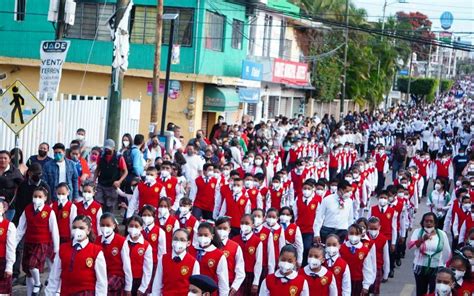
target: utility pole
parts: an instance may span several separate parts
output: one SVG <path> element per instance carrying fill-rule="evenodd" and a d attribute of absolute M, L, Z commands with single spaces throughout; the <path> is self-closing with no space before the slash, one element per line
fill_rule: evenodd
<path fill-rule="evenodd" d="M 430 44 L 429 51 L 428 61 L 427 64 L 427 68 L 425 72 L 425 78 L 429 77 L 428 76 L 429 71 L 430 73 L 430 64 L 431 60 L 432 48 L 432 44 Z"/>
<path fill-rule="evenodd" d="M 65 12 L 66 0 L 59 0 L 58 14 L 57 25 L 55 35 L 55 40 L 59 40 L 63 38 L 65 31 L 66 22 L 65 21 Z"/>
<path fill-rule="evenodd" d="M 346 96 L 346 85 L 347 77 L 346 79 L 347 73 L 347 65 L 348 45 L 348 35 L 349 17 L 348 12 L 349 14 L 349 0 L 346 0 L 345 17 L 345 24 L 346 22 L 345 29 L 345 39 L 344 60 L 344 73 L 343 82 L 342 93 L 340 101 L 340 113 L 344 113 L 344 104 Z"/>
<path fill-rule="evenodd" d="M 157 13 L 156 17 L 155 44 L 154 65 L 153 70 L 153 85 L 151 102 L 150 125 L 154 125 L 154 134 L 157 134 L 158 114 L 159 91 L 160 79 L 160 70 L 161 48 L 162 44 L 163 8 L 163 0 L 157 0 Z"/>
<path fill-rule="evenodd" d="M 120 121 L 121 108 L 122 92 L 123 85 L 124 73 L 120 66 L 114 67 L 112 67 L 111 83 L 109 91 L 108 106 L 107 119 L 107 123 L 105 137 L 112 139 L 117 143 L 119 143 Z M 125 11 L 129 4 L 131 0 L 117 0 L 116 7 L 116 11 L 115 20 L 113 26 L 114 31 L 116 31 L 118 26 L 124 15 Z"/>
<path fill-rule="evenodd" d="M 411 84 L 412 68 L 413 55 L 413 51 L 411 51 L 410 55 L 410 59 L 409 76 L 407 90 L 407 103 L 409 103 L 409 99 L 411 98 L 410 94 L 411 88 Z"/>

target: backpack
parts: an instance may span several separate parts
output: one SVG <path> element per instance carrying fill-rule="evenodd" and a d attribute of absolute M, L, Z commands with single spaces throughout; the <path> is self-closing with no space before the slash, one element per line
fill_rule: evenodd
<path fill-rule="evenodd" d="M 124 159 L 127 167 L 128 173 L 130 175 L 135 175 L 133 172 L 133 162 L 132 151 L 133 149 L 137 149 L 137 147 L 133 147 L 130 149 L 126 150 L 123 154 Z"/>

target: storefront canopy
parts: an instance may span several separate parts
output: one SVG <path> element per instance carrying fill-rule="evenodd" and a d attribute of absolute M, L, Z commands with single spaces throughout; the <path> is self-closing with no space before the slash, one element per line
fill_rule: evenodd
<path fill-rule="evenodd" d="M 204 103 L 203 112 L 230 112 L 238 110 L 239 104 L 239 94 L 237 93 L 235 88 L 230 88 L 211 86 L 205 86 L 204 95 Z"/>
<path fill-rule="evenodd" d="M 286 0 L 268 0 L 267 6 L 271 8 L 275 9 L 287 14 L 294 15 L 299 15 L 300 11 L 300 9 L 298 6 L 293 4 Z"/>

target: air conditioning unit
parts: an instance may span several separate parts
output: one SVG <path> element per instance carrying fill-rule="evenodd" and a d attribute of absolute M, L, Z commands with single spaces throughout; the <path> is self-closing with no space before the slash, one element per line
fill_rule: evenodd
<path fill-rule="evenodd" d="M 73 26 L 74 24 L 75 18 L 76 4 L 77 3 L 72 0 L 66 0 L 65 11 L 65 16 L 64 20 L 66 24 Z"/>
<path fill-rule="evenodd" d="M 49 8 L 48 13 L 48 21 L 53 22 L 57 22 L 58 18 L 59 0 L 50 0 Z"/>

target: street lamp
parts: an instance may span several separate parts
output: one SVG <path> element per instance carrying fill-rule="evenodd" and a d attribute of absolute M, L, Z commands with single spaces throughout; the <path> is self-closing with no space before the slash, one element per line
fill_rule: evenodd
<path fill-rule="evenodd" d="M 172 51 L 174 36 L 174 30 L 175 22 L 179 15 L 180 14 L 175 13 L 171 14 L 163 14 L 162 20 L 170 20 L 171 22 L 170 26 L 169 41 L 166 70 L 165 81 L 164 93 L 163 102 L 163 106 L 161 122 L 161 126 L 160 135 L 164 137 L 164 132 L 166 120 L 167 105 L 169 89 L 170 72 L 171 62 Z"/>

